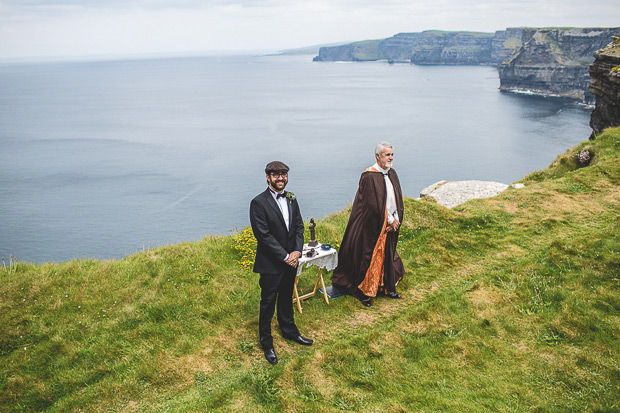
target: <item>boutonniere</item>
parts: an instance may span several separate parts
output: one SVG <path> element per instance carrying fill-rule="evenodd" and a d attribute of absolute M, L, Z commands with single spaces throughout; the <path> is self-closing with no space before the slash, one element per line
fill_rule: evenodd
<path fill-rule="evenodd" d="M 289 204 L 291 204 L 296 198 L 295 194 L 291 192 L 286 192 L 286 198 L 289 200 Z"/>

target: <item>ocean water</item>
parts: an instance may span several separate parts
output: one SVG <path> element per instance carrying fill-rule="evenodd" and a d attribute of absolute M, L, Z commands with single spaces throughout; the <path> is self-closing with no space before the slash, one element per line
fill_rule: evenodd
<path fill-rule="evenodd" d="M 395 164 L 406 196 L 417 197 L 421 189 L 437 181 L 478 179 L 512 183 L 529 173 L 546 167 L 557 155 L 589 137 L 589 110 L 562 99 L 500 93 L 497 71 L 490 67 L 389 65 L 383 62 L 361 63 L 311 62 L 312 56 L 211 56 L 144 60 L 0 64 L 0 256 L 7 258 L 11 254 L 26 262 L 64 261 L 76 258 L 105 259 L 123 257 L 147 247 L 197 240 L 208 234 L 224 234 L 249 226 L 248 209 L 251 198 L 265 189 L 264 165 L 272 160 L 282 160 L 291 167 L 288 189 L 297 194 L 304 218 L 320 218 L 346 207 L 354 197 L 360 173 L 374 162 L 373 149 L 378 141 L 389 141 L 395 146 Z"/>

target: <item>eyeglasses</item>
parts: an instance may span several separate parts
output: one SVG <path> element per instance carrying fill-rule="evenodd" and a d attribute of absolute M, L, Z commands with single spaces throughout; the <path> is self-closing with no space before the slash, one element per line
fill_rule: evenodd
<path fill-rule="evenodd" d="M 287 177 L 288 176 L 288 172 L 271 172 L 270 175 L 273 178 L 283 177 Z"/>

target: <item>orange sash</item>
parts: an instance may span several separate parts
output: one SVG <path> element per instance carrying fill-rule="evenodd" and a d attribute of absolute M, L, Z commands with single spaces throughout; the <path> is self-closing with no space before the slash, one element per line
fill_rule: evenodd
<path fill-rule="evenodd" d="M 387 208 L 386 210 L 384 221 L 380 235 L 376 243 L 368 270 L 367 271 L 364 279 L 358 287 L 366 296 L 376 297 L 379 288 L 383 286 L 385 254 L 385 250 L 387 234 Z"/>
<path fill-rule="evenodd" d="M 374 248 L 370 264 L 363 281 L 358 287 L 366 296 L 376 297 L 379 288 L 383 286 L 385 254 L 385 250 L 387 234 L 387 205 L 386 207 L 384 221 L 379 237 Z M 380 172 L 373 168 L 367 168 L 366 171 L 370 170 Z"/>

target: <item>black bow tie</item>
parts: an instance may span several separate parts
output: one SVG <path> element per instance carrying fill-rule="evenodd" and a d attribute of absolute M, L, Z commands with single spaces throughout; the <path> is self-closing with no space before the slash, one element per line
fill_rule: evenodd
<path fill-rule="evenodd" d="M 286 197 L 286 191 L 284 191 L 281 193 L 277 193 L 270 188 L 271 193 L 275 195 L 276 195 L 276 199 L 278 199 L 282 197 Z"/>

